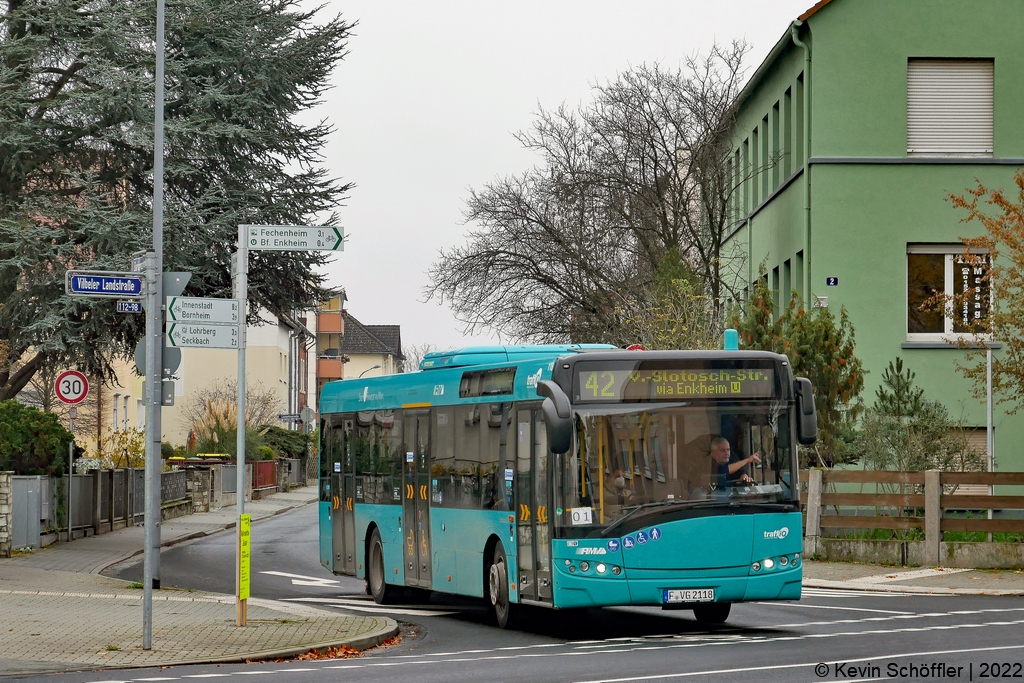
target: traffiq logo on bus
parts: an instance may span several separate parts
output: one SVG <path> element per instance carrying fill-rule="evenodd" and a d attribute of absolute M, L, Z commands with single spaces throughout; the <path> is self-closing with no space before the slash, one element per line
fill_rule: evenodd
<path fill-rule="evenodd" d="M 784 539 L 788 536 L 789 532 L 788 527 L 784 527 L 771 531 L 764 531 L 764 539 Z"/>

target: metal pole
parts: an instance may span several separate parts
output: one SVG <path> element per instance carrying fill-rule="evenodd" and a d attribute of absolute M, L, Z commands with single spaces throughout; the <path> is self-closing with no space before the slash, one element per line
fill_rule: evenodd
<path fill-rule="evenodd" d="M 159 587 L 160 503 L 159 491 L 161 430 L 160 422 L 163 336 L 162 323 L 162 261 L 163 239 L 162 212 L 163 208 L 164 104 L 164 0 L 157 0 L 155 59 L 154 151 L 153 202 L 153 251 L 147 254 L 146 273 L 148 285 L 147 295 L 148 301 L 146 323 L 146 357 L 148 390 L 144 391 L 147 408 L 146 430 L 145 491 L 146 512 L 145 517 L 143 602 L 143 650 L 152 649 L 152 590 Z"/>
<path fill-rule="evenodd" d="M 237 382 L 238 386 L 237 407 L 236 466 L 236 508 L 238 519 L 236 526 L 236 568 L 237 626 L 245 626 L 246 620 L 245 605 L 241 598 L 241 517 L 244 512 L 245 466 L 245 378 L 246 319 L 247 305 L 248 245 L 245 225 L 240 225 L 238 231 L 238 244 L 236 256 L 235 298 L 239 300 L 240 316 L 238 330 L 238 359 Z"/>
<path fill-rule="evenodd" d="M 69 444 L 68 460 L 69 466 L 68 502 L 68 542 L 73 541 L 73 532 L 72 513 L 73 509 L 72 500 L 73 476 L 73 455 L 74 441 L 72 440 Z M 74 424 L 74 419 L 69 419 L 70 430 L 73 434 Z"/>
<path fill-rule="evenodd" d="M 987 468 L 989 472 L 994 472 L 993 413 L 992 357 L 992 349 L 990 343 L 986 349 L 986 375 L 987 409 Z M 989 484 L 988 490 L 989 496 L 994 496 L 994 485 Z M 992 519 L 993 515 L 993 511 L 990 507 L 987 512 L 988 519 Z M 991 531 L 988 535 L 988 541 L 992 542 L 993 539 Z"/>

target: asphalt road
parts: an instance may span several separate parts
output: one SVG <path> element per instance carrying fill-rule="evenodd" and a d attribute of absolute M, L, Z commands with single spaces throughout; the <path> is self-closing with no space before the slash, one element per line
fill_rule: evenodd
<path fill-rule="evenodd" d="M 743 604 L 734 606 L 728 623 L 715 629 L 700 627 L 688 611 L 664 612 L 655 608 L 621 608 L 575 612 L 529 611 L 515 630 L 503 630 L 491 625 L 489 613 L 482 601 L 435 595 L 425 604 L 380 607 L 365 595 L 363 581 L 329 575 L 318 563 L 314 505 L 253 524 L 253 596 L 298 601 L 330 610 L 391 615 L 403 625 L 403 642 L 347 660 L 198 666 L 51 675 L 45 681 L 158 681 L 262 675 L 261 681 L 311 683 L 326 680 L 437 683 L 457 681 L 752 681 L 981 680 L 1024 677 L 1024 598 L 969 596 L 933 596 L 808 589 L 800 602 Z M 228 532 L 163 551 L 160 576 L 163 585 L 233 593 L 234 533 Z M 113 568 L 112 575 L 138 581 L 141 563 Z"/>

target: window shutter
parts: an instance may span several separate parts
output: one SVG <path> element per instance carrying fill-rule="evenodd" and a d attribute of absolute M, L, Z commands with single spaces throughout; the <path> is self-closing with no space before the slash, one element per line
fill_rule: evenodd
<path fill-rule="evenodd" d="M 993 60 L 937 60 L 911 59 L 908 63 L 908 156 L 991 156 L 993 151 Z"/>

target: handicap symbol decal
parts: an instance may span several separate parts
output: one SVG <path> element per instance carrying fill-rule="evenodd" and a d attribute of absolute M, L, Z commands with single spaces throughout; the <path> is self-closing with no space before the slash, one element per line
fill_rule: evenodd
<path fill-rule="evenodd" d="M 645 544 L 648 542 L 649 538 L 646 532 L 640 530 L 637 534 L 636 539 L 639 544 Z"/>
<path fill-rule="evenodd" d="M 632 549 L 635 545 L 634 539 L 630 536 L 626 536 L 623 540 L 623 547 L 626 549 Z"/>
<path fill-rule="evenodd" d="M 607 548 L 609 552 L 617 552 L 619 549 L 619 541 L 615 540 L 616 539 L 612 539 L 607 542 Z"/>

